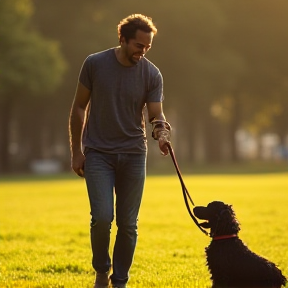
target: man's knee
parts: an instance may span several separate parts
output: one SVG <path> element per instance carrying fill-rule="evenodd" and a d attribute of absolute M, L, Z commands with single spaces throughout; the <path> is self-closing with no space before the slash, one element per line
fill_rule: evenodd
<path fill-rule="evenodd" d="M 91 229 L 92 227 L 96 227 L 96 226 L 100 228 L 109 228 L 109 229 L 111 228 L 111 224 L 113 220 L 113 216 L 112 218 L 110 217 L 92 217 L 91 220 L 90 225 Z"/>
<path fill-rule="evenodd" d="M 136 224 L 127 225 L 126 223 L 126 225 L 124 224 L 122 225 L 118 223 L 117 225 L 118 229 L 118 234 L 125 234 L 127 236 L 134 238 L 134 236 L 137 236 L 138 234 L 137 230 L 138 228 Z"/>

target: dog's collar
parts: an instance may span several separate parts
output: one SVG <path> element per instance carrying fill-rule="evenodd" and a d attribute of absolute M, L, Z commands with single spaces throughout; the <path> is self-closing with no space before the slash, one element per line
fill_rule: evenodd
<path fill-rule="evenodd" d="M 224 235 L 212 237 L 214 241 L 215 240 L 219 240 L 233 238 L 238 237 L 237 234 L 232 234 L 230 235 Z"/>

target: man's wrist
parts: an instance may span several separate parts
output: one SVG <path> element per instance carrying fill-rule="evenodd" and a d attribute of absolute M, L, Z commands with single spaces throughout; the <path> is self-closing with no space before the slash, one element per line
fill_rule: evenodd
<path fill-rule="evenodd" d="M 152 136 L 155 140 L 159 140 L 161 137 L 161 139 L 166 141 L 166 142 L 170 141 L 171 133 L 171 126 L 167 121 L 163 120 L 154 120 L 151 122 L 152 126 Z"/>

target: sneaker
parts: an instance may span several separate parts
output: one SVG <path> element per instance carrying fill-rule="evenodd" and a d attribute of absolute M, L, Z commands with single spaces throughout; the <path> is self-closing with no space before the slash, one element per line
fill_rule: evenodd
<path fill-rule="evenodd" d="M 96 272 L 96 278 L 95 283 L 93 288 L 109 288 L 109 284 L 110 280 L 109 277 L 109 273 L 111 271 L 109 271 L 105 273 L 102 273 Z"/>

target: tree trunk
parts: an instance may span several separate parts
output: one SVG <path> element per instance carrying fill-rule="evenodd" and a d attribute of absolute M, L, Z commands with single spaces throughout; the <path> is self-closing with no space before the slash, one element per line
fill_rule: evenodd
<path fill-rule="evenodd" d="M 222 139 L 222 130 L 218 121 L 218 120 L 208 113 L 207 114 L 205 118 L 205 140 L 206 144 L 207 160 L 209 163 L 213 163 L 221 161 L 222 159 L 221 143 Z"/>
<path fill-rule="evenodd" d="M 241 122 L 240 115 L 240 109 L 241 111 L 240 104 L 240 98 L 238 93 L 235 93 L 234 98 L 234 102 L 231 109 L 231 115 L 230 122 L 228 125 L 228 138 L 230 145 L 231 157 L 231 161 L 234 162 L 239 162 L 239 155 L 237 151 L 236 133 L 237 131 L 240 127 L 240 120 Z"/>
<path fill-rule="evenodd" d="M 12 101 L 8 98 L 4 98 L 0 103 L 0 156 L 0 173 L 8 173 L 10 170 L 10 168 L 9 145 L 10 131 L 9 127 L 11 122 L 12 106 Z"/>

